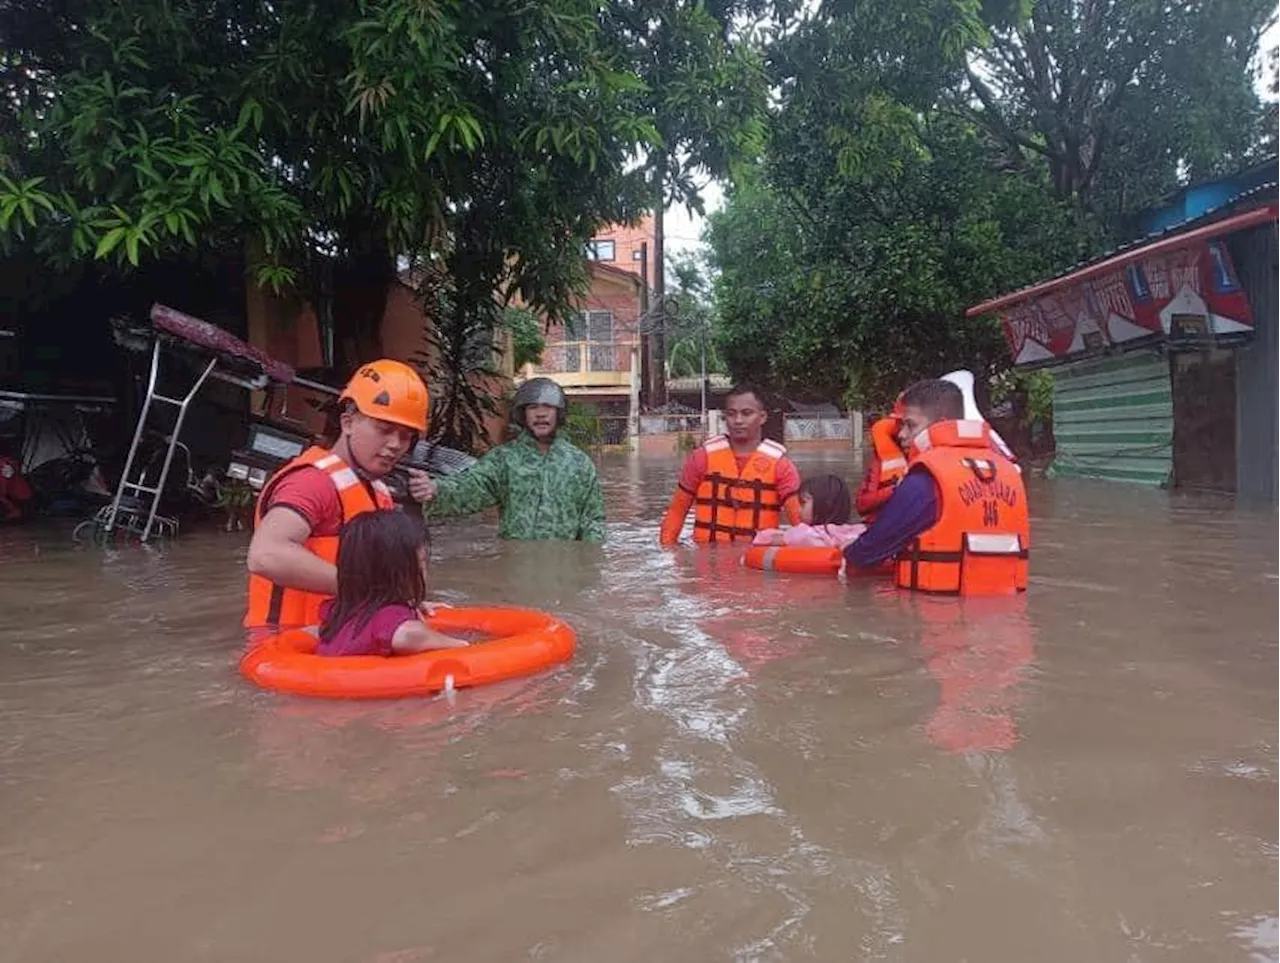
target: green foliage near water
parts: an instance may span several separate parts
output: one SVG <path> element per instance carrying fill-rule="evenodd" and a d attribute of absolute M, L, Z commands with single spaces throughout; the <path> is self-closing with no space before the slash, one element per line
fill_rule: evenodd
<path fill-rule="evenodd" d="M 832 3 L 808 8 L 770 42 L 767 58 L 777 96 L 761 161 L 737 179 L 710 227 L 720 351 L 734 377 L 753 379 L 802 400 L 840 400 L 852 407 L 885 407 L 907 382 L 962 366 L 986 376 L 1008 368 L 1010 358 L 994 319 L 964 319 L 966 307 L 1055 273 L 1130 236 L 1136 214 L 1190 179 L 1230 172 L 1274 149 L 1274 109 L 1258 102 L 1249 66 L 1275 5 L 1268 0 L 1219 0 L 1176 7 L 1140 0 L 1111 3 L 957 3 L 950 0 L 912 0 L 905 4 Z"/>
<path fill-rule="evenodd" d="M 1014 402 L 1016 408 L 1021 410 L 1021 421 L 1027 425 L 1046 422 L 1051 419 L 1054 383 L 1052 373 L 1046 370 L 1026 371 L 1006 370 L 991 380 L 991 400 L 994 405 L 1008 400 Z"/>
<path fill-rule="evenodd" d="M 587 287 L 583 245 L 604 223 L 633 221 L 660 196 L 698 207 L 702 177 L 723 175 L 761 144 L 765 80 L 759 46 L 741 40 L 730 25 L 744 8 L 730 0 L 708 5 L 677 0 L 530 0 L 524 3 L 457 4 L 425 0 L 280 0 L 270 3 L 65 0 L 54 4 L 9 4 L 0 15 L 0 256 L 41 260 L 51 273 L 129 274 L 170 260 L 245 261 L 253 281 L 273 291 L 307 298 L 332 325 L 339 368 L 377 355 L 387 290 L 405 256 L 418 272 L 449 277 L 444 297 L 435 283 L 421 286 L 435 328 L 428 333 L 448 357 L 478 359 L 513 299 L 553 321 L 572 313 Z M 445 410 L 465 419 L 480 409 L 456 370 L 436 387 Z M 536 346 L 521 328 L 521 350 L 531 357 Z"/>
<path fill-rule="evenodd" d="M 68 1 L 7 5 L 0 17 L 0 256 L 39 260 L 52 275 L 86 269 L 123 275 L 172 260 L 244 261 L 257 284 L 308 298 L 333 325 L 340 366 L 377 354 L 387 289 L 403 256 L 429 281 L 419 286 L 433 321 L 439 423 L 457 445 L 472 437 L 493 400 L 474 386 L 492 367 L 492 342 L 514 300 L 555 321 L 577 309 L 586 284 L 583 245 L 601 226 L 675 203 L 698 209 L 707 178 L 729 179 L 728 201 L 710 224 L 715 293 L 678 263 L 669 356 L 674 373 L 695 373 L 709 330 L 708 364 L 799 397 L 881 405 L 910 379 L 960 365 L 988 375 L 1009 365 L 993 321 L 961 319 L 965 306 L 1052 273 L 1128 235 L 1136 213 L 1188 179 L 1229 172 L 1275 148 L 1275 112 L 1253 94 L 1251 65 L 1274 0 L 1205 0 L 1201 3 L 925 0 L 811 3 L 550 0 L 472 5 L 413 0 L 168 3 L 163 0 Z M 533 359 L 539 349 L 523 315 L 514 329 L 520 358 Z"/>
<path fill-rule="evenodd" d="M 586 451 L 595 451 L 602 447 L 604 442 L 604 433 L 598 418 L 593 410 L 580 402 L 570 399 L 565 420 L 560 430 L 570 442 Z"/>
<path fill-rule="evenodd" d="M 526 365 L 540 363 L 546 344 L 542 326 L 536 314 L 525 308 L 507 307 L 503 313 L 503 325 L 511 333 L 512 341 L 513 362 L 517 371 Z"/>
<path fill-rule="evenodd" d="M 539 0 L 519 5 L 455 5 L 396 0 L 375 3 L 313 2 L 178 4 L 141 0 L 102 4 L 73 1 L 54 6 L 29 4 L 8 8 L 0 19 L 0 79 L 7 95 L 0 107 L 0 239 L 10 249 L 39 250 L 56 269 L 82 262 L 129 267 L 188 252 L 248 248 L 256 280 L 272 288 L 323 297 L 322 260 L 338 262 L 333 286 L 352 294 L 334 318 L 361 347 L 373 350 L 387 281 L 394 277 L 396 255 L 428 256 L 460 279 L 456 301 L 465 306 L 471 288 L 518 293 L 531 308 L 561 317 L 583 285 L 582 244 L 603 223 L 638 216 L 651 185 L 634 163 L 637 153 L 694 151 L 694 160 L 715 165 L 738 136 L 744 109 L 733 105 L 737 80 L 720 23 L 703 9 L 655 2 L 611 5 L 606 17 L 592 0 Z M 668 50 L 681 49 L 687 75 L 654 73 L 645 25 L 661 19 Z M 683 132 L 696 124 L 719 133 L 703 150 Z M 658 96 L 645 80 L 646 73 L 672 81 Z M 692 188 L 676 177 L 676 192 L 691 197 Z M 657 18 L 669 6 L 683 16 Z"/>
<path fill-rule="evenodd" d="M 719 374 L 727 371 L 717 339 L 717 307 L 706 267 L 698 257 L 688 252 L 683 252 L 671 258 L 668 264 L 668 272 L 673 282 L 669 291 L 667 310 L 664 319 L 666 335 L 665 345 L 669 375 L 673 378 L 699 377 L 705 360 L 707 374 Z"/>

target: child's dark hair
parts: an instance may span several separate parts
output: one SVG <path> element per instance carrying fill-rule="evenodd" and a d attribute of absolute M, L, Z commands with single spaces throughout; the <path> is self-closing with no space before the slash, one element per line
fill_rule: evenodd
<path fill-rule="evenodd" d="M 823 475 L 805 479 L 800 486 L 799 495 L 809 495 L 813 501 L 812 523 L 816 525 L 841 525 L 848 524 L 852 515 L 852 501 L 850 492 L 845 482 L 836 475 Z"/>
<path fill-rule="evenodd" d="M 333 637 L 343 625 L 354 620 L 358 632 L 379 609 L 391 605 L 418 605 L 426 599 L 426 584 L 419 561 L 419 550 L 430 551 L 430 532 L 420 515 L 398 510 L 364 512 L 345 524 L 341 532 L 337 556 L 337 594 L 320 629 L 320 638 L 327 640 Z"/>

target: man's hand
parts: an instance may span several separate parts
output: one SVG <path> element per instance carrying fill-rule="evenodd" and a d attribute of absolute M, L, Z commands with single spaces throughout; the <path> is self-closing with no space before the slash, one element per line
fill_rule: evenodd
<path fill-rule="evenodd" d="M 437 483 L 423 470 L 411 468 L 405 468 L 408 476 L 408 490 L 411 497 L 419 503 L 424 504 L 434 499 L 437 492 Z"/>

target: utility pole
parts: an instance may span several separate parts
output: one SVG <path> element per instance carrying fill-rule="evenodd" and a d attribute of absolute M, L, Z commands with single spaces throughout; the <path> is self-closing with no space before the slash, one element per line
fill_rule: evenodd
<path fill-rule="evenodd" d="M 699 326 L 700 330 L 701 380 L 701 421 L 703 434 L 709 433 L 707 402 L 708 387 L 706 353 L 707 343 L 707 333 L 705 325 L 700 321 Z"/>
<path fill-rule="evenodd" d="M 653 357 L 651 365 L 651 386 L 649 402 L 651 407 L 663 407 L 667 402 L 665 328 L 665 282 L 664 227 L 665 179 L 665 162 L 659 166 L 659 175 L 657 179 L 657 203 L 654 216 L 654 290 L 656 303 L 653 330 Z"/>
<path fill-rule="evenodd" d="M 640 365 L 641 405 L 647 407 L 652 403 L 650 383 L 652 379 L 652 335 L 648 330 L 649 296 L 648 245 L 647 241 L 641 241 L 639 250 L 640 272 L 641 279 L 640 304 L 641 311 L 639 322 L 637 326 L 641 341 L 638 352 Z"/>

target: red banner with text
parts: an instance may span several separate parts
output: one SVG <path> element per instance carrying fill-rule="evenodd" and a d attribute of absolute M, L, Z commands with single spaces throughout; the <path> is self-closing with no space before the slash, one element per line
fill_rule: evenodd
<path fill-rule="evenodd" d="M 1003 310 L 1000 318 L 1015 364 L 1032 364 L 1083 355 L 1111 346 L 1167 338 L 1242 336 L 1252 332 L 1252 315 L 1225 244 L 1216 239 L 1135 260 L 1108 273 L 1058 288 Z"/>

